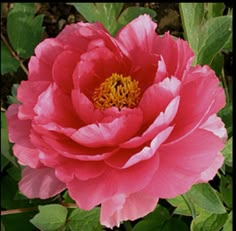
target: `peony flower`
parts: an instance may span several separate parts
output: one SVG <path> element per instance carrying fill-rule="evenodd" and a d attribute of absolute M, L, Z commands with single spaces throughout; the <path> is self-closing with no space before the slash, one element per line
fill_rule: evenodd
<path fill-rule="evenodd" d="M 20 191 L 29 198 L 38 198 L 45 199 L 56 195 L 66 189 L 81 209 L 89 210 L 101 204 L 101 224 L 111 228 L 120 224 L 123 220 L 134 220 L 144 216 L 154 210 L 160 198 L 170 198 L 186 192 L 194 184 L 211 180 L 222 165 L 224 160 L 221 151 L 227 138 L 224 124 L 216 114 L 225 104 L 225 96 L 223 88 L 219 86 L 219 80 L 209 66 L 191 66 L 194 55 L 187 42 L 181 39 L 174 40 L 168 32 L 161 36 L 155 34 L 156 25 L 148 15 L 141 15 L 120 30 L 113 38 L 100 23 L 79 23 L 66 26 L 56 38 L 47 38 L 39 44 L 29 62 L 29 73 L 27 81 L 22 81 L 18 89 L 17 97 L 21 104 L 12 104 L 6 112 L 9 132 L 9 140 L 14 143 L 13 151 L 20 164 L 25 166 L 19 186 Z"/>

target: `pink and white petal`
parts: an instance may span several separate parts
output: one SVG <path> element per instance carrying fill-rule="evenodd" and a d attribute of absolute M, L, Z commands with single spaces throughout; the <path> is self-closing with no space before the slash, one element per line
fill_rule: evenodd
<path fill-rule="evenodd" d="M 159 167 L 154 176 L 152 180 L 146 188 L 147 192 L 154 196 L 162 198 L 167 198 L 174 197 L 178 195 L 186 192 L 196 181 L 201 173 L 208 169 L 216 157 L 217 153 L 222 149 L 224 145 L 221 139 L 210 132 L 202 129 L 198 129 L 180 141 L 173 144 L 164 144 L 158 149 L 160 161 Z"/>
<path fill-rule="evenodd" d="M 122 50 L 126 53 L 128 52 L 130 54 L 135 57 L 137 50 L 143 50 L 144 52 L 151 53 L 153 52 L 153 46 L 154 46 L 153 42 L 157 35 L 155 31 L 156 27 L 157 27 L 156 23 L 154 23 L 149 15 L 145 14 L 138 17 L 129 23 L 120 30 L 117 34 L 115 38 L 117 39 L 120 44 Z"/>
<path fill-rule="evenodd" d="M 33 110 L 34 107 L 37 102 L 39 95 L 47 89 L 50 83 L 51 82 L 45 81 L 22 81 L 17 91 L 17 99 L 23 104 L 19 107 L 19 111 L 18 115 L 20 119 L 31 119 L 35 116 L 35 112 Z"/>
<path fill-rule="evenodd" d="M 65 189 L 66 189 L 66 185 L 62 182 L 57 179 L 54 173 L 54 169 L 48 168 L 33 169 L 28 167 L 27 167 L 23 170 L 22 174 L 22 178 L 19 183 L 19 188 L 22 193 L 27 197 L 31 199 L 35 198 L 46 199 L 54 196 L 58 194 Z"/>
<path fill-rule="evenodd" d="M 90 179 L 86 181 L 82 181 L 75 178 L 70 182 L 67 183 L 68 190 L 70 195 L 76 202 L 79 207 L 86 210 L 90 210 L 95 206 L 102 203 L 113 196 L 117 194 L 130 194 L 141 190 L 149 183 L 158 167 L 159 159 L 158 155 L 153 157 L 148 160 L 143 161 L 129 168 L 120 170 L 116 170 L 108 167 L 106 171 L 100 176 L 96 178 Z"/>
<path fill-rule="evenodd" d="M 161 112 L 151 125 L 145 130 L 141 136 L 136 136 L 125 142 L 121 144 L 120 143 L 120 147 L 125 148 L 134 148 L 139 146 L 150 140 L 152 140 L 156 135 L 157 134 L 166 128 L 167 128 L 174 118 L 177 112 L 179 103 L 179 95 L 172 100 L 166 108 L 164 112 Z"/>
<path fill-rule="evenodd" d="M 192 64 L 194 54 L 187 42 L 181 39 L 177 39 L 177 41 L 175 41 L 169 33 L 170 32 L 166 32 L 163 37 L 157 36 L 154 43 L 155 44 L 154 48 L 155 52 L 159 54 L 163 57 L 166 67 L 168 74 L 168 76 L 172 76 L 171 75 L 175 76 L 180 80 L 182 80 L 183 74 L 185 70 L 190 68 L 191 62 Z M 175 57 L 174 59 L 172 58 Z"/>
<path fill-rule="evenodd" d="M 34 110 L 34 111 L 37 115 L 37 117 L 33 119 L 39 123 L 39 124 L 43 124 L 54 122 L 59 124 L 64 127 L 79 127 L 81 124 L 81 122 L 73 109 L 73 107 L 70 96 L 65 94 L 64 92 L 60 90 L 56 84 L 54 83 L 49 86 L 38 98 L 37 104 L 35 105 Z"/>
<path fill-rule="evenodd" d="M 75 132 L 71 137 L 74 140 L 80 144 L 89 147 L 115 146 L 119 144 L 132 137 L 139 129 L 141 125 L 143 120 L 141 111 L 137 109 L 132 113 L 116 118 L 110 122 L 104 123 L 100 123 L 92 124 L 82 127 Z"/>
<path fill-rule="evenodd" d="M 128 195 L 120 194 L 114 196 L 101 204 L 101 213 L 100 220 L 101 224 L 109 228 L 113 228 L 115 226 L 119 227 L 121 221 L 130 220 L 132 221 L 143 217 L 154 210 L 158 202 L 158 198 L 155 198 L 150 196 L 146 194 L 141 191 Z"/>
<path fill-rule="evenodd" d="M 144 115 L 144 121 L 151 121 L 155 118 L 157 117 L 160 112 L 165 110 L 165 109 L 174 97 L 175 97 L 179 94 L 180 86 L 180 81 L 174 77 L 170 77 L 172 78 L 166 78 L 161 82 L 154 84 L 147 89 L 144 93 L 140 101 L 139 106 L 142 110 Z"/>
<path fill-rule="evenodd" d="M 210 165 L 208 169 L 207 169 L 201 173 L 199 178 L 196 183 L 200 183 L 205 182 L 205 183 L 213 179 L 215 176 L 218 170 L 220 169 L 224 162 L 224 158 L 222 154 L 220 153 L 218 153 L 215 158 L 211 165 Z"/>
<path fill-rule="evenodd" d="M 80 54 L 75 52 L 69 51 L 65 51 L 61 53 L 56 57 L 56 58 L 52 68 L 53 79 L 60 89 L 62 89 L 65 93 L 70 94 L 71 91 L 73 87 L 73 74 L 76 64 L 79 63 L 80 59 Z"/>
<path fill-rule="evenodd" d="M 149 146 L 144 146 L 141 150 L 133 149 L 120 149 L 109 158 L 104 161 L 109 165 L 114 168 L 123 169 L 128 168 L 142 161 L 149 159 L 155 155 L 159 147 L 167 138 L 171 132 L 173 128 L 174 127 L 168 127 L 154 137 Z"/>
<path fill-rule="evenodd" d="M 61 164 L 56 167 L 55 170 L 55 174 L 57 178 L 64 182 L 68 182 L 72 180 L 75 177 L 80 180 L 85 181 L 99 176 L 104 173 L 105 169 L 105 166 L 103 162 L 99 161 L 91 161 L 87 162 L 85 161 L 71 160 L 64 158 L 60 158 L 61 160 Z"/>
<path fill-rule="evenodd" d="M 216 115 L 218 114 L 212 114 L 200 127 L 200 128 L 213 132 L 216 136 L 220 137 L 224 143 L 227 141 L 227 131 L 223 122 L 221 118 Z"/>

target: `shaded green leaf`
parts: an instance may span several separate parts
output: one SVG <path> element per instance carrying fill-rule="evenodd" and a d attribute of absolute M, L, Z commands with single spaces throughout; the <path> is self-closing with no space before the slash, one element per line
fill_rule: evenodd
<path fill-rule="evenodd" d="M 232 137 L 230 137 L 227 142 L 223 150 L 222 149 L 222 153 L 225 159 L 224 162 L 225 164 L 232 167 L 232 154 L 233 156 L 232 151 L 233 153 L 232 146 L 232 139 L 233 141 Z"/>
<path fill-rule="evenodd" d="M 79 231 L 77 230 L 84 231 L 101 231 L 103 230 L 99 220 L 100 218 L 100 208 L 96 207 L 95 208 L 89 211 L 85 211 L 78 208 L 78 209 L 73 210 L 68 219 L 68 223 L 67 224 L 69 227 L 71 231 Z"/>
<path fill-rule="evenodd" d="M 220 17 L 215 17 L 208 20 L 199 28 L 198 33 L 202 35 L 197 37 L 199 38 L 197 49 L 195 51 L 196 55 L 195 60 L 195 64 L 197 63 L 201 65 L 206 64 L 211 64 L 211 63 L 216 55 L 221 51 L 222 51 L 232 33 L 232 16 L 218 16 Z"/>
<path fill-rule="evenodd" d="M 191 227 L 191 231 L 218 231 L 222 228 L 225 223 L 227 219 L 228 215 L 227 213 L 221 214 L 217 214 L 209 213 L 205 211 L 202 211 L 196 218 L 192 220 Z"/>
<path fill-rule="evenodd" d="M 152 230 L 158 231 L 162 231 L 163 226 L 165 223 L 170 217 L 169 211 L 164 207 L 160 205 L 158 205 L 156 209 L 152 212 L 146 216 L 139 222 L 136 224 L 132 230 L 133 231 L 141 231 L 145 230 L 146 231 L 154 231 Z"/>
<path fill-rule="evenodd" d="M 225 176 L 223 175 L 221 176 L 220 187 L 220 192 L 223 198 L 223 200 L 228 207 L 231 208 L 232 208 L 232 178 L 228 175 Z"/>
<path fill-rule="evenodd" d="M 233 230 L 232 217 L 232 211 L 228 214 L 228 218 L 226 222 L 227 223 L 225 223 L 222 231 L 232 231 Z"/>
<path fill-rule="evenodd" d="M 1 219 L 5 227 L 5 230 L 8 231 L 20 231 L 18 230 L 27 231 L 35 231 L 35 228 L 29 221 L 34 215 L 36 213 L 32 212 L 28 212 L 26 213 L 22 213 L 7 215 L 1 216 Z"/>
<path fill-rule="evenodd" d="M 132 6 L 125 9 L 121 14 L 118 19 L 118 21 L 121 27 L 125 25 L 140 15 L 145 14 L 149 14 L 153 19 L 156 15 L 156 12 L 153 10 L 149 8 L 141 7 Z"/>
<path fill-rule="evenodd" d="M 217 76 L 221 76 L 222 70 L 224 63 L 224 56 L 220 53 L 218 53 L 214 58 L 211 63 L 210 66 L 215 72 Z"/>
<path fill-rule="evenodd" d="M 8 49 L 5 44 L 1 41 L 1 73 L 2 75 L 9 72 L 13 72 L 17 71 L 17 70 L 20 65 L 19 61 L 18 61 L 13 57 Z"/>
<path fill-rule="evenodd" d="M 7 21 L 7 30 L 9 39 L 11 44 L 19 56 L 23 58 L 28 58 L 34 53 L 34 49 L 37 44 L 41 41 L 43 29 L 42 25 L 43 21 L 43 15 L 39 15 L 34 18 L 34 3 L 14 3 L 14 8 L 9 11 Z"/>
<path fill-rule="evenodd" d="M 1 154 L 1 172 L 2 172 L 4 168 L 8 165 L 9 161 L 6 157 Z"/>
<path fill-rule="evenodd" d="M 68 191 L 67 189 L 63 195 L 63 197 L 64 201 L 62 202 L 67 203 L 75 203 L 75 202 L 70 196 L 68 192 Z"/>
<path fill-rule="evenodd" d="M 232 116 L 232 102 L 228 102 L 230 103 L 227 103 L 225 107 L 221 110 L 220 110 L 218 114 L 222 119 L 224 123 L 227 130 L 228 136 L 229 137 L 233 136 L 232 135 L 232 125 L 233 121 Z"/>
<path fill-rule="evenodd" d="M 18 103 L 20 102 L 17 100 L 17 90 L 19 86 L 19 84 L 13 84 L 11 91 L 11 95 L 8 95 L 7 98 L 9 104 Z"/>
<path fill-rule="evenodd" d="M 186 223 L 185 223 L 179 219 L 174 217 L 173 217 L 165 223 L 163 227 L 164 228 L 162 228 L 158 231 L 173 231 L 173 227 L 174 229 L 175 230 L 188 231 L 189 229 Z"/>
<path fill-rule="evenodd" d="M 191 189 L 186 193 L 190 200 L 198 206 L 208 211 L 208 212 L 219 213 L 225 213 L 226 211 L 222 203 L 215 190 L 207 183 L 203 183 L 199 184 L 193 185 Z"/>
<path fill-rule="evenodd" d="M 13 164 L 14 164 L 17 168 L 18 166 L 16 159 L 13 155 L 11 151 L 11 146 L 8 140 L 8 135 L 7 126 L 6 117 L 4 112 L 1 112 L 1 154 Z"/>
<path fill-rule="evenodd" d="M 30 221 L 31 223 L 42 231 L 55 231 L 59 229 L 65 224 L 67 215 L 67 209 L 64 207 L 58 204 L 49 204 L 51 205 L 38 206 L 39 210 L 39 213 L 34 216 Z"/>

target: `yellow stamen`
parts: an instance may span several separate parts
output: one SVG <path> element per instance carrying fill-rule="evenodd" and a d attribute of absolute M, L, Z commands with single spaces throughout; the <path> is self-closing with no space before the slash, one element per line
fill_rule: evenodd
<path fill-rule="evenodd" d="M 109 108 L 113 106 L 117 107 L 119 110 L 124 107 L 133 108 L 137 105 L 140 99 L 140 93 L 141 91 L 138 85 L 138 81 L 134 80 L 129 76 L 125 77 L 122 75 L 115 73 L 113 73 L 111 77 L 107 78 L 104 82 L 101 83 L 99 87 L 94 90 L 93 98 L 95 107 L 102 109 Z"/>

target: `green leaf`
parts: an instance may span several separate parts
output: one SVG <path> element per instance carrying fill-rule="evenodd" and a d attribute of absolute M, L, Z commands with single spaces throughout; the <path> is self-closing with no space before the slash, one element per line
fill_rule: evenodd
<path fill-rule="evenodd" d="M 132 6 L 125 9 L 121 14 L 118 19 L 118 21 L 121 27 L 125 25 L 140 15 L 145 14 L 149 14 L 153 19 L 156 15 L 156 12 L 153 10 L 149 8 L 141 7 Z"/>
<path fill-rule="evenodd" d="M 133 231 L 144 231 L 142 230 L 149 231 L 154 231 L 152 230 L 158 231 L 162 231 L 162 228 L 166 221 L 169 219 L 170 215 L 168 210 L 164 207 L 160 205 L 158 205 L 156 209 L 152 212 L 143 218 L 141 221 L 136 224 L 132 230 Z"/>
<path fill-rule="evenodd" d="M 217 17 L 218 16 L 222 16 L 223 14 L 224 9 L 225 7 L 224 3 L 205 3 L 205 4 L 207 11 L 207 18 Z"/>
<path fill-rule="evenodd" d="M 232 146 L 232 139 L 233 141 L 232 137 L 230 137 L 227 142 L 223 150 L 222 149 L 222 153 L 224 157 L 225 158 L 224 163 L 229 166 L 232 167 L 232 154 L 233 156 L 232 151 L 233 153 Z"/>
<path fill-rule="evenodd" d="M 232 177 L 228 175 L 224 176 L 224 175 L 221 176 L 220 187 L 220 192 L 223 197 L 223 200 L 228 207 L 231 208 L 232 208 Z"/>
<path fill-rule="evenodd" d="M 75 202 L 70 196 L 68 192 L 68 191 L 67 189 L 63 195 L 63 197 L 64 201 L 62 202 L 67 203 L 75 203 Z"/>
<path fill-rule="evenodd" d="M 5 231 L 5 227 L 3 223 L 2 222 L 1 220 L 1 231 Z"/>
<path fill-rule="evenodd" d="M 64 225 L 65 225 L 67 214 L 67 209 L 64 207 L 58 204 L 49 204 L 51 205 L 38 206 L 39 210 L 39 213 L 34 216 L 30 221 L 31 223 L 42 231 L 55 231 L 59 229 Z"/>
<path fill-rule="evenodd" d="M 217 76 L 221 76 L 222 72 L 222 70 L 224 63 L 224 56 L 220 53 L 218 53 L 212 61 L 210 65 L 210 66 L 215 72 Z"/>
<path fill-rule="evenodd" d="M 6 157 L 1 154 L 1 173 L 7 165 L 8 165 L 9 161 Z"/>
<path fill-rule="evenodd" d="M 228 136 L 229 137 L 233 136 L 232 135 L 232 125 L 233 121 L 232 116 L 233 115 L 232 112 L 232 102 L 228 102 L 230 103 L 227 103 L 225 107 L 221 110 L 220 110 L 218 114 L 222 119 L 224 123 L 227 130 Z M 231 165 L 232 163 L 232 157 L 231 159 Z"/>
<path fill-rule="evenodd" d="M 34 18 L 34 3 L 14 3 L 14 8 L 9 11 L 7 21 L 7 30 L 9 39 L 11 44 L 19 56 L 23 58 L 28 58 L 34 53 L 34 49 L 37 44 L 41 41 L 43 29 L 42 25 L 43 21 L 43 15 L 39 15 Z"/>
<path fill-rule="evenodd" d="M 13 57 L 8 49 L 5 44 L 1 41 L 1 73 L 2 75 L 9 72 L 13 72 L 17 71 L 17 70 L 20 65 L 19 61 L 14 58 Z"/>
<path fill-rule="evenodd" d="M 232 34 L 232 16 L 218 16 L 220 17 L 215 17 L 210 19 L 204 23 L 204 25 L 199 28 L 198 33 L 199 37 L 197 49 L 195 51 L 196 55 L 195 59 L 195 63 L 202 65 L 205 64 L 211 64 L 211 63 L 216 55 L 221 51 L 222 51 L 226 44 L 229 38 Z"/>
<path fill-rule="evenodd" d="M 165 223 L 162 229 L 159 230 L 162 231 L 173 231 L 173 226 L 174 228 L 174 230 L 188 231 L 189 229 L 186 223 L 185 223 L 178 218 L 172 217 L 174 218 L 172 218 Z"/>
<path fill-rule="evenodd" d="M 99 220 L 100 214 L 100 208 L 96 207 L 95 208 L 89 211 L 85 211 L 78 208 L 78 209 L 73 210 L 68 219 L 68 225 L 71 231 L 101 231 L 103 230 Z"/>
<path fill-rule="evenodd" d="M 11 95 L 8 95 L 7 98 L 9 104 L 18 103 L 20 102 L 17 100 L 17 90 L 19 86 L 19 84 L 13 84 L 11 91 Z"/>
<path fill-rule="evenodd" d="M 4 112 L 1 112 L 1 154 L 13 164 L 17 167 L 20 166 L 17 163 L 16 159 L 11 152 L 11 148 L 10 144 L 8 140 L 8 136 L 7 125 L 5 114 Z"/>
<path fill-rule="evenodd" d="M 207 183 L 203 183 L 199 184 L 193 185 L 191 189 L 186 193 L 189 199 L 198 206 L 208 211 L 209 212 L 220 214 L 221 213 L 225 213 L 226 211 L 222 203 L 215 190 Z"/>
<path fill-rule="evenodd" d="M 227 219 L 228 215 L 227 213 L 221 214 L 215 214 L 209 213 L 205 211 L 202 211 L 196 218 L 192 220 L 191 227 L 191 231 L 218 231 L 222 228 L 225 223 Z"/>
<path fill-rule="evenodd" d="M 198 40 L 200 36 L 199 35 L 197 31 L 200 24 L 202 24 L 205 20 L 205 18 L 204 3 L 179 3 L 179 7 L 181 18 L 182 23 L 184 30 L 184 37 L 188 42 L 191 48 L 195 51 L 197 50 Z"/>
<path fill-rule="evenodd" d="M 174 214 L 177 214 L 187 216 L 191 216 L 192 214 L 190 209 L 183 197 L 181 194 L 180 196 L 178 196 L 174 198 L 167 199 L 167 201 L 173 206 L 177 208 L 174 210 Z M 189 203 L 192 203 L 190 200 Z"/>
<path fill-rule="evenodd" d="M 98 21 L 101 22 L 111 35 L 114 35 L 117 30 L 118 25 L 117 22 L 117 18 L 121 11 L 123 6 L 123 3 L 69 3 L 72 5 L 81 13 L 88 22 L 94 22 Z"/>
<path fill-rule="evenodd" d="M 228 218 L 226 222 L 227 223 L 225 223 L 222 231 L 232 231 L 233 230 L 232 217 L 232 211 L 228 214 Z"/>

